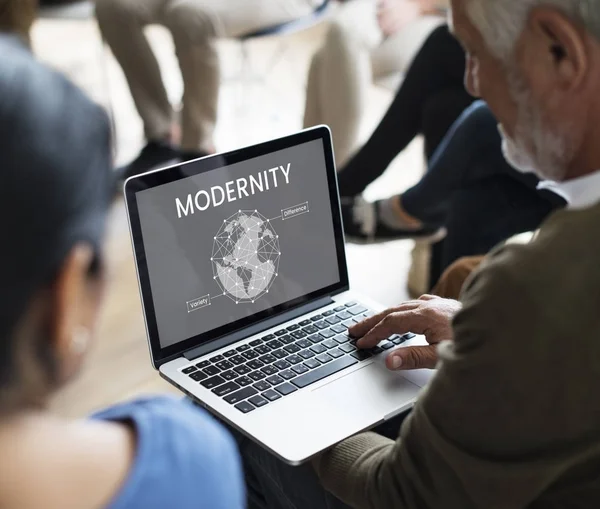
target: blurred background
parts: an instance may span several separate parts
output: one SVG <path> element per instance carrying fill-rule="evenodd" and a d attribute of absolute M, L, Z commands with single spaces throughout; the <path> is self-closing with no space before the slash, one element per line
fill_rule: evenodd
<path fill-rule="evenodd" d="M 255 38 L 244 42 L 234 39 L 220 39 L 217 44 L 223 70 L 215 142 L 218 151 L 225 151 L 288 134 L 302 128 L 308 71 L 312 56 L 323 43 L 331 20 L 339 6 L 332 2 L 328 11 L 319 21 L 289 33 Z M 175 391 L 159 377 L 150 365 L 129 235 L 123 200 L 119 197 L 112 208 L 108 247 L 109 281 L 107 298 L 97 342 L 82 376 L 52 403 L 59 413 L 69 416 L 81 416 L 93 410 L 142 393 Z M 92 2 L 75 2 L 77 9 L 67 14 L 41 11 L 32 31 L 32 48 L 39 58 L 67 75 L 94 99 L 112 112 L 115 129 L 115 166 L 131 161 L 144 145 L 143 129 L 121 69 L 102 40 L 95 20 Z M 396 241 L 375 245 L 347 245 L 352 286 L 389 306 L 407 298 L 407 280 L 412 261 L 413 241 Z M 383 176 L 368 188 L 365 197 L 370 200 L 399 192 L 418 180 L 424 169 L 422 139 L 416 139 L 394 162 Z M 180 101 L 183 85 L 170 33 L 160 26 L 149 26 L 146 33 L 156 54 L 171 102 L 177 105 Z M 370 85 L 365 110 L 360 123 L 360 141 L 366 140 L 390 104 L 400 76 L 392 76 Z M 413 286 L 419 286 L 419 265 L 423 264 L 416 255 L 416 265 L 413 269 Z"/>

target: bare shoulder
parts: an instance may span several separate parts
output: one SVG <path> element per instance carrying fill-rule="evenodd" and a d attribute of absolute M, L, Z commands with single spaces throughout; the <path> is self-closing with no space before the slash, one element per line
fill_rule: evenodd
<path fill-rule="evenodd" d="M 3 493 L 1 507 L 9 509 L 32 509 L 42 507 L 46 509 L 63 509 L 68 506 L 80 509 L 102 509 L 108 505 L 126 481 L 134 461 L 136 445 L 135 430 L 125 425 L 94 421 L 78 421 L 60 426 L 51 425 L 23 437 L 11 447 L 3 461 L 10 462 L 13 466 L 9 475 L 4 477 L 0 484 Z"/>

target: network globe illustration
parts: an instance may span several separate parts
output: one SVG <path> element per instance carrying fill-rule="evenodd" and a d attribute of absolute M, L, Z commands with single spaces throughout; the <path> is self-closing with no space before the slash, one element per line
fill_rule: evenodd
<path fill-rule="evenodd" d="M 214 238 L 213 250 L 211 259 L 214 279 L 225 295 L 238 304 L 243 303 L 253 303 L 268 292 L 278 274 L 279 261 L 281 254 L 278 237 L 270 221 L 256 210 L 242 210 L 225 220 Z"/>

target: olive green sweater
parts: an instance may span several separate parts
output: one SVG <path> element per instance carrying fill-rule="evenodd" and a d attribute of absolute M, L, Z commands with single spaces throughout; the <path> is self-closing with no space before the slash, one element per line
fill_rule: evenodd
<path fill-rule="evenodd" d="M 326 488 L 353 507 L 385 509 L 426 508 L 462 509 L 571 508 L 600 508 L 600 205 L 586 210 L 557 212 L 547 221 L 532 244 L 507 246 L 496 251 L 467 284 L 462 297 L 464 307 L 454 320 L 454 341 L 440 347 L 440 370 L 419 399 L 395 443 L 374 433 L 364 433 L 342 442 L 315 461 L 316 470 Z"/>

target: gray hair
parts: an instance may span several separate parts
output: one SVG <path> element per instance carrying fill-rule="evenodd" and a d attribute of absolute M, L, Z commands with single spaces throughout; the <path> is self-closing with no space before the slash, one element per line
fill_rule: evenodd
<path fill-rule="evenodd" d="M 600 2 L 596 0 L 469 0 L 467 11 L 473 23 L 479 30 L 492 52 L 501 59 L 505 61 L 511 57 L 515 45 L 526 24 L 529 13 L 533 8 L 544 5 L 554 7 L 562 11 L 570 18 L 584 25 L 590 34 L 600 39 Z"/>

